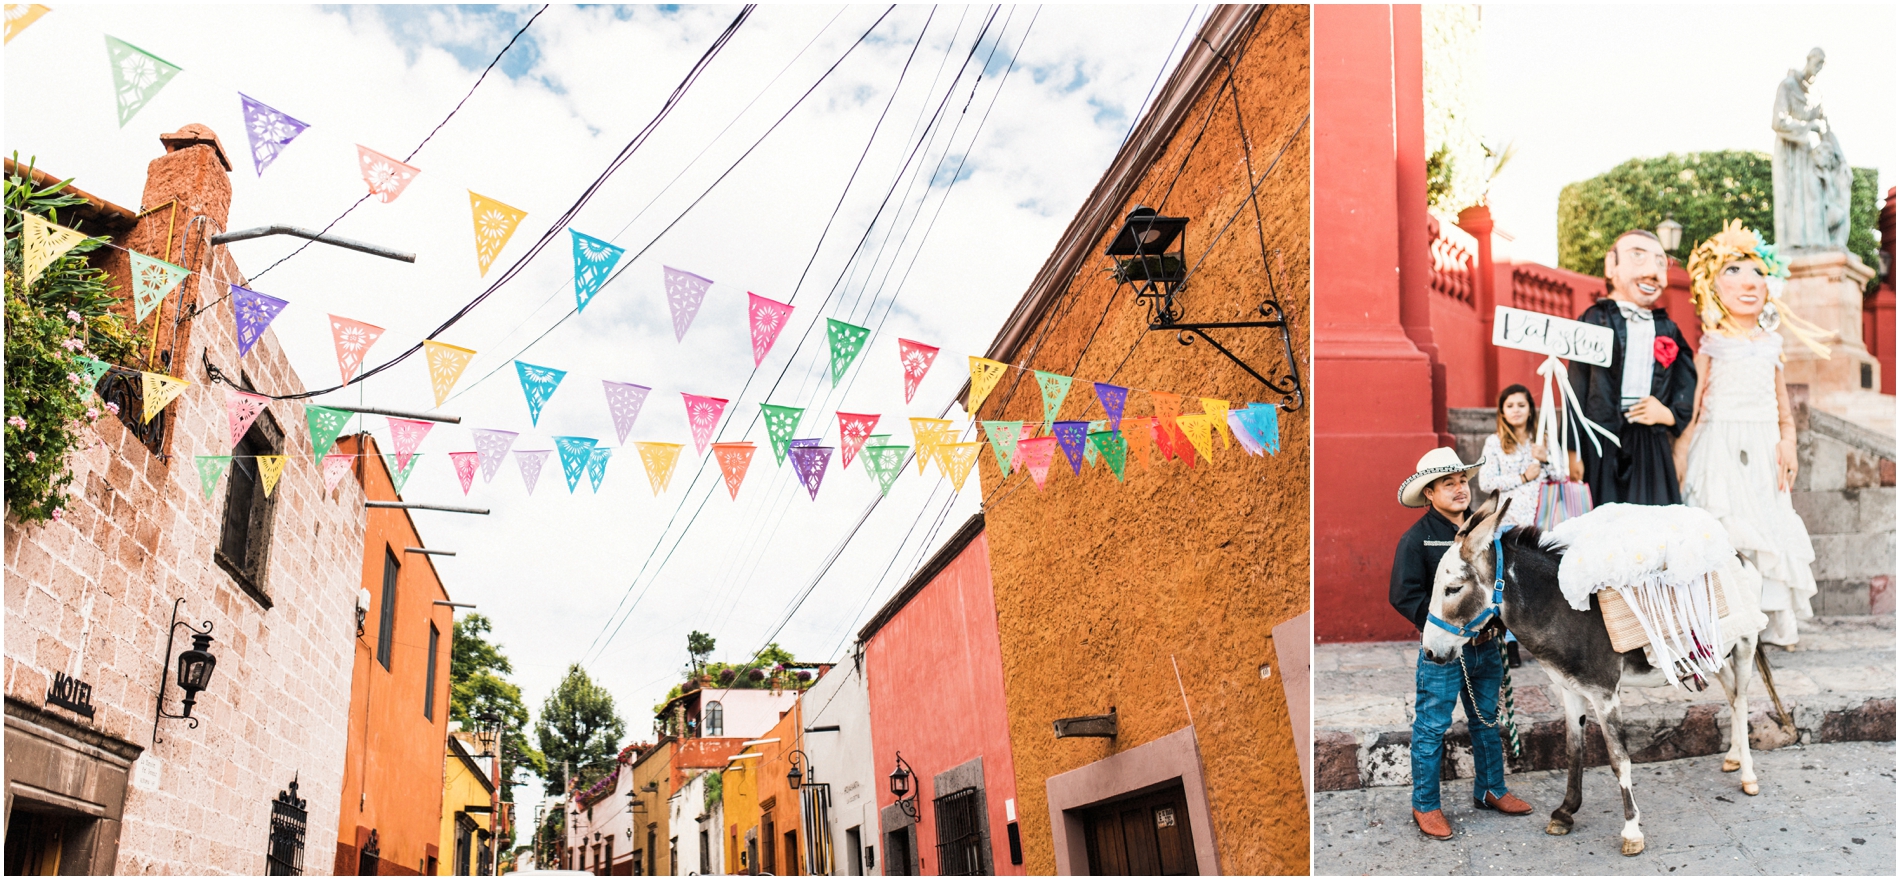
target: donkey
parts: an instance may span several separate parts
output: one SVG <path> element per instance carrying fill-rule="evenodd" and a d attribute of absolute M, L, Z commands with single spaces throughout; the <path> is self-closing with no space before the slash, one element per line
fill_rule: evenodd
<path fill-rule="evenodd" d="M 1547 834 L 1568 835 L 1582 800 L 1584 708 L 1586 701 L 1599 722 L 1621 791 L 1626 822 L 1621 833 L 1623 855 L 1634 856 L 1645 849 L 1639 810 L 1633 797 L 1630 761 L 1620 717 L 1619 688 L 1668 686 L 1664 673 L 1647 662 L 1643 649 L 1616 653 L 1594 596 L 1589 611 L 1573 610 L 1561 593 L 1558 577 L 1563 548 L 1548 541 L 1534 528 L 1497 529 L 1510 502 L 1495 511 L 1495 495 L 1467 520 L 1437 569 L 1423 641 L 1424 655 L 1435 662 L 1449 662 L 1493 616 L 1500 618 L 1549 676 L 1564 708 L 1569 771 L 1563 804 L 1552 812 Z M 1741 790 L 1752 797 L 1761 791 L 1752 764 L 1747 728 L 1751 660 L 1757 650 L 1757 632 L 1723 634 L 1731 646 L 1716 677 L 1726 694 L 1731 712 L 1731 744 L 1723 763 L 1723 772 L 1740 771 Z M 1757 601 L 1750 589 L 1758 590 L 1758 575 L 1739 560 L 1723 573 L 1735 620 L 1760 619 L 1758 614 L 1734 614 L 1736 605 L 1751 609 Z"/>

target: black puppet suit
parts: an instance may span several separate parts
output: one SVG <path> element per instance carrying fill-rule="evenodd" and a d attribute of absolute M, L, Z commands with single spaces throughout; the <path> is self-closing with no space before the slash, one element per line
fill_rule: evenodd
<path fill-rule="evenodd" d="M 1675 425 L 1641 425 L 1626 421 L 1621 403 L 1621 391 L 1628 337 L 1627 321 L 1614 300 L 1599 299 L 1577 320 L 1610 328 L 1614 334 L 1612 365 L 1603 367 L 1572 361 L 1568 372 L 1586 417 L 1619 437 L 1621 447 L 1596 434 L 1601 452 L 1586 438 L 1576 440 L 1594 504 L 1627 503 L 1658 505 L 1683 503 L 1673 455 L 1673 442 L 1687 426 L 1692 416 L 1698 379 L 1692 352 L 1680 330 L 1661 307 L 1652 310 L 1656 340 L 1671 339 L 1678 348 L 1673 359 L 1666 367 L 1657 359 L 1649 393 L 1674 413 Z"/>

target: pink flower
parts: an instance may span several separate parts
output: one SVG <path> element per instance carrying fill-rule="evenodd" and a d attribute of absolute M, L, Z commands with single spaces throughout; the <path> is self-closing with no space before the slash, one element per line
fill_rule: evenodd
<path fill-rule="evenodd" d="M 70 382 L 77 384 L 81 382 L 80 376 L 76 373 L 69 373 L 67 377 Z"/>
<path fill-rule="evenodd" d="M 32 451 L 27 451 L 26 456 L 29 462 L 37 462 L 37 456 L 36 452 Z"/>
<path fill-rule="evenodd" d="M 77 338 L 69 338 L 62 343 L 63 347 L 70 351 L 83 351 L 85 348 L 85 343 L 81 340 Z"/>
<path fill-rule="evenodd" d="M 63 519 L 63 508 L 55 508 L 52 513 L 51 518 L 55 523 Z"/>
<path fill-rule="evenodd" d="M 100 416 L 100 410 L 95 407 L 88 407 L 87 414 L 88 419 L 95 420 Z"/>
<path fill-rule="evenodd" d="M 16 415 L 8 418 L 7 423 L 19 430 L 24 430 L 28 427 L 28 423 L 21 417 Z"/>
<path fill-rule="evenodd" d="M 106 402 L 106 409 L 115 416 L 119 414 L 120 410 L 119 406 L 113 402 Z"/>
<path fill-rule="evenodd" d="M 66 315 L 68 320 L 77 323 L 83 320 L 81 315 L 75 310 L 69 310 Z"/>

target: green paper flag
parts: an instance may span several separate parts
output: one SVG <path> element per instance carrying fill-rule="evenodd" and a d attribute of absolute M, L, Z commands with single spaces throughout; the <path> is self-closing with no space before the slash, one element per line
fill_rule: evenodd
<path fill-rule="evenodd" d="M 75 359 L 85 368 L 85 375 L 88 387 L 96 389 L 96 383 L 110 370 L 110 365 L 104 361 L 84 356 L 79 356 Z"/>
<path fill-rule="evenodd" d="M 1013 421 L 983 421 L 982 425 L 988 435 L 1001 472 L 1006 478 L 1011 472 L 1010 463 L 1014 457 L 1017 444 L 1021 434 L 1022 423 Z"/>
<path fill-rule="evenodd" d="M 803 409 L 769 404 L 761 404 L 770 443 L 779 465 L 783 466 L 791 440 L 797 428 Z"/>
<path fill-rule="evenodd" d="M 1085 462 L 1092 467 L 1098 463 L 1100 458 L 1096 444 L 1091 442 L 1085 446 Z M 1104 420 L 1094 420 L 1089 422 L 1087 430 L 1090 436 L 1097 432 L 1108 430 L 1108 422 Z"/>
<path fill-rule="evenodd" d="M 197 455 L 196 462 L 202 489 L 206 498 L 210 498 L 233 457 L 226 455 Z"/>
<path fill-rule="evenodd" d="M 394 490 L 398 495 L 402 492 L 407 480 L 416 467 L 417 460 L 422 457 L 422 453 L 412 453 L 408 460 L 407 467 L 398 467 L 395 454 L 385 453 L 383 457 L 390 475 Z"/>
<path fill-rule="evenodd" d="M 888 445 L 893 434 L 873 434 L 868 436 L 865 442 L 859 449 Z M 863 461 L 867 475 L 876 478 L 877 472 L 871 460 L 859 454 L 858 458 Z"/>
<path fill-rule="evenodd" d="M 1058 375 L 1042 371 L 1036 371 L 1035 375 L 1041 390 L 1045 416 L 1043 433 L 1048 434 L 1073 381 L 1072 377 Z"/>
<path fill-rule="evenodd" d="M 190 272 L 185 268 L 133 251 L 128 251 L 133 285 L 135 322 L 142 322 Z"/>
<path fill-rule="evenodd" d="M 1099 431 L 1090 433 L 1091 449 L 1099 451 L 1102 457 L 1107 460 L 1118 481 L 1123 481 L 1128 449 L 1125 438 L 1119 432 Z"/>
<path fill-rule="evenodd" d="M 346 411 L 310 404 L 306 408 L 306 415 L 312 442 L 314 459 L 320 460 L 330 449 L 343 431 L 352 413 Z"/>
<path fill-rule="evenodd" d="M 182 69 L 115 37 L 105 36 L 116 94 L 118 120 L 121 128 Z"/>
<path fill-rule="evenodd" d="M 834 388 L 838 384 L 842 377 L 859 353 L 870 331 L 866 328 L 853 325 L 833 319 L 828 319 L 827 332 L 831 356 L 831 372 Z"/>
<path fill-rule="evenodd" d="M 888 491 L 902 470 L 906 454 L 910 447 L 899 445 L 866 446 L 860 453 L 867 461 L 867 465 L 879 483 L 881 495 L 888 495 Z"/>

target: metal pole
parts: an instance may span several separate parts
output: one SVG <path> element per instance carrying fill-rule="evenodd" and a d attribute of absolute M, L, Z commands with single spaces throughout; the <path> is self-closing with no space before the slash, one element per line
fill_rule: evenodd
<path fill-rule="evenodd" d="M 406 547 L 403 552 L 416 554 L 453 557 L 458 554 L 454 551 L 448 551 L 444 550 L 415 547 Z"/>
<path fill-rule="evenodd" d="M 209 240 L 212 245 L 224 245 L 234 242 L 276 235 L 288 235 L 413 264 L 417 258 L 414 253 L 402 252 L 339 236 L 326 234 L 300 227 L 277 224 L 267 226 L 222 233 L 212 236 Z"/>
<path fill-rule="evenodd" d="M 484 515 L 488 515 L 491 511 L 486 508 L 478 508 L 406 502 L 399 502 L 370 500 L 365 502 L 366 508 L 379 509 L 396 509 L 427 510 Z"/>
<path fill-rule="evenodd" d="M 410 412 L 374 407 L 324 403 L 324 407 L 362 414 L 369 414 L 453 424 L 460 424 L 462 417 L 429 413 Z"/>

